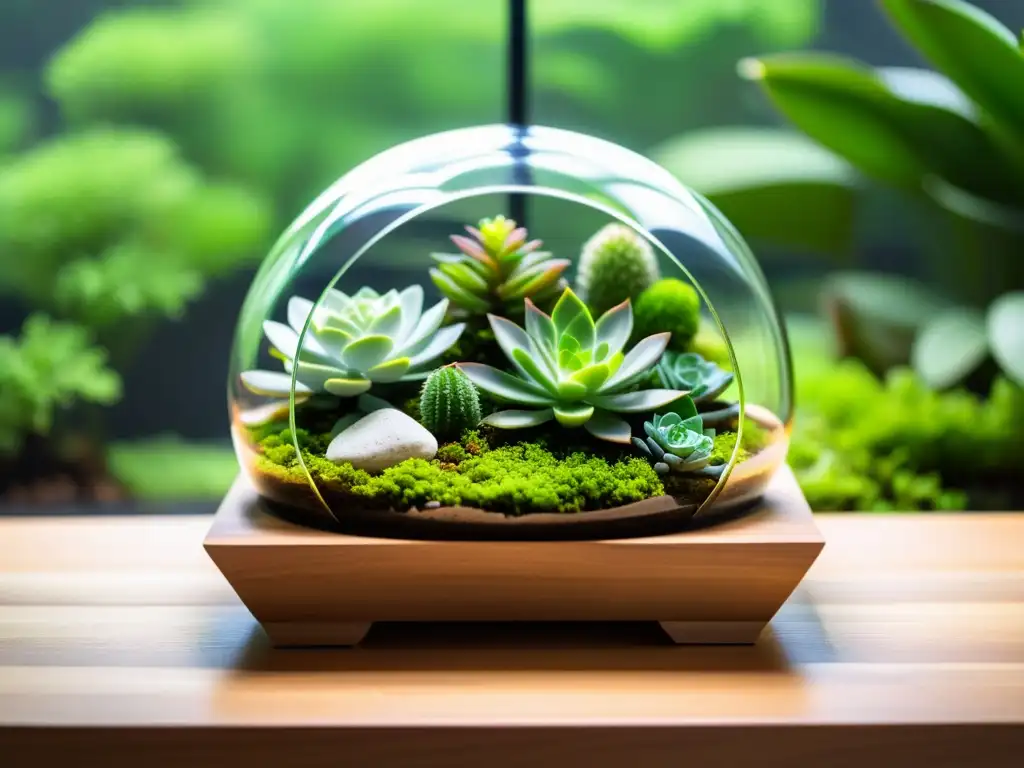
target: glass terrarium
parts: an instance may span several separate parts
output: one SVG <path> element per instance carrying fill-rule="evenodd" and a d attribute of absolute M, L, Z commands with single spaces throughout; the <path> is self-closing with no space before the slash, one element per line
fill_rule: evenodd
<path fill-rule="evenodd" d="M 253 283 L 241 312 L 231 362 L 229 397 L 233 436 L 241 465 L 255 487 L 282 515 L 323 528 L 388 536 L 533 538 L 643 535 L 677 530 L 740 513 L 754 504 L 785 457 L 792 406 L 790 362 L 784 331 L 760 268 L 738 233 L 718 211 L 656 164 L 615 144 L 554 128 L 491 126 L 442 133 L 394 147 L 346 174 L 308 207 L 274 246 Z"/>

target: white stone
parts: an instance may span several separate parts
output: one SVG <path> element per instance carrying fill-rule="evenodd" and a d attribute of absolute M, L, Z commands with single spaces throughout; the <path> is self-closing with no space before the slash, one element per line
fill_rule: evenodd
<path fill-rule="evenodd" d="M 379 472 L 406 459 L 413 458 L 432 459 L 437 452 L 438 444 L 433 435 L 416 421 L 399 410 L 388 408 L 372 412 L 345 429 L 332 440 L 326 452 L 326 458 L 336 463 L 349 462 L 356 468 L 371 472 Z"/>

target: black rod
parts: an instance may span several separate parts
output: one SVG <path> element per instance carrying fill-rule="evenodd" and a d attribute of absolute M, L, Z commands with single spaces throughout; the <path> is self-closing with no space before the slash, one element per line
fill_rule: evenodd
<path fill-rule="evenodd" d="M 516 130 L 516 142 L 511 149 L 515 164 L 513 168 L 513 182 L 518 185 L 528 185 L 530 180 L 529 169 L 524 165 L 525 151 L 520 142 L 529 123 L 528 78 L 528 35 L 527 0 L 509 0 L 508 13 L 507 110 L 507 122 Z M 526 197 L 521 194 L 512 194 L 509 201 L 510 216 L 522 226 L 526 226 Z"/>

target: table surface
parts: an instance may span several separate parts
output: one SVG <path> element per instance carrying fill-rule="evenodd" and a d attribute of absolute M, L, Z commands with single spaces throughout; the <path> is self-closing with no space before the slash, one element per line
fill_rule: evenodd
<path fill-rule="evenodd" d="M 818 515 L 826 550 L 755 647 L 673 647 L 654 625 L 377 625 L 363 647 L 349 650 L 275 650 L 200 548 L 210 517 L 0 519 L 0 765 L 45 765 L 48 758 L 75 756 L 78 765 L 201 765 L 212 758 L 251 765 L 431 765 L 623 765 L 785 765 L 812 760 L 824 765 L 1024 765 L 1024 514 Z"/>

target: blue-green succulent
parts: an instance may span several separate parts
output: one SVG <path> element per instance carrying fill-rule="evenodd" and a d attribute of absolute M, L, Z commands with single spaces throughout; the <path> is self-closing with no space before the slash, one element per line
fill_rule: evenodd
<path fill-rule="evenodd" d="M 685 397 L 675 403 L 675 410 L 655 415 L 652 421 L 645 422 L 644 427 L 647 439 L 633 438 L 632 443 L 654 462 L 654 469 L 660 474 L 671 472 L 696 472 L 707 467 L 714 448 L 714 430 L 704 428 L 702 418 L 691 398 Z"/>
<path fill-rule="evenodd" d="M 657 375 L 662 386 L 687 390 L 690 396 L 696 404 L 713 401 L 726 390 L 735 378 L 733 373 L 722 368 L 713 362 L 706 360 L 699 354 L 691 352 L 687 353 L 679 353 L 667 350 L 656 366 Z"/>
<path fill-rule="evenodd" d="M 599 439 L 628 444 L 631 432 L 628 423 L 613 413 L 651 413 L 687 394 L 675 389 L 636 389 L 664 352 L 671 334 L 657 333 L 642 340 L 625 354 L 623 350 L 633 330 L 633 318 L 629 301 L 621 302 L 595 321 L 586 305 L 567 287 L 549 316 L 527 299 L 525 303 L 525 329 L 504 318 L 488 315 L 495 338 L 517 373 L 509 373 L 484 364 L 468 363 L 457 364 L 478 388 L 500 402 L 526 406 L 526 409 L 501 410 L 485 417 L 482 423 L 505 429 L 532 427 L 554 419 L 566 427 L 582 427 Z"/>

